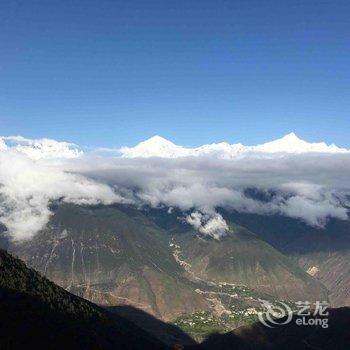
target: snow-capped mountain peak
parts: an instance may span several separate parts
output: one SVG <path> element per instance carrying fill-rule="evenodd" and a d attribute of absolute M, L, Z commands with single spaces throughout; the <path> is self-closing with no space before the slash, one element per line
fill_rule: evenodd
<path fill-rule="evenodd" d="M 156 135 L 140 143 L 141 146 L 141 144 L 146 146 L 146 145 L 150 147 L 154 146 L 163 147 L 171 147 L 176 146 L 175 144 L 168 140 L 158 135 Z"/>
<path fill-rule="evenodd" d="M 141 142 L 134 147 L 123 147 L 120 151 L 125 158 L 148 157 L 152 157 L 173 158 L 189 156 L 212 156 L 224 159 L 232 159 L 238 156 L 251 153 L 286 153 L 290 154 L 313 153 L 348 153 L 350 150 L 340 148 L 333 144 L 329 145 L 323 142 L 317 143 L 310 143 L 300 139 L 293 131 L 279 139 L 256 146 L 245 146 L 239 143 L 234 144 L 230 144 L 226 142 L 207 144 L 194 148 L 187 148 L 177 145 L 166 139 L 160 136 L 155 136 L 145 141 Z"/>
<path fill-rule="evenodd" d="M 301 139 L 293 132 L 292 132 L 279 139 L 256 146 L 255 150 L 262 152 L 269 153 L 279 153 L 277 152 L 286 153 L 297 153 L 295 154 L 312 152 L 315 153 L 345 153 L 350 151 L 338 147 L 333 144 L 329 145 L 323 142 L 317 143 L 309 143 Z"/>
<path fill-rule="evenodd" d="M 121 148 L 120 151 L 123 157 L 129 158 L 144 157 L 152 157 L 173 158 L 188 155 L 187 149 L 181 146 L 176 145 L 170 141 L 160 136 L 156 135 L 146 140 L 139 143 L 139 144 L 132 148 L 126 147 Z"/>

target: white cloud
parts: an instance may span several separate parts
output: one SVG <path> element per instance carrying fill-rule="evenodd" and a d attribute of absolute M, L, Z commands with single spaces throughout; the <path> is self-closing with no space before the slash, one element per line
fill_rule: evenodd
<path fill-rule="evenodd" d="M 67 202 L 83 204 L 93 204 L 100 203 L 109 204 L 115 202 L 121 202 L 122 200 L 113 190 L 110 186 L 92 180 L 78 174 L 69 173 L 59 166 L 50 162 L 40 161 L 36 161 L 21 153 L 16 150 L 11 150 L 0 152 L 0 210 L 1 220 L 5 225 L 13 238 L 17 240 L 30 238 L 47 223 L 50 213 L 48 206 L 51 201 L 61 199 Z"/>
<path fill-rule="evenodd" d="M 211 215 L 207 214 L 202 214 L 201 212 L 195 211 L 186 217 L 186 222 L 193 226 L 197 230 L 201 233 L 207 236 L 210 236 L 216 239 L 219 239 L 226 234 L 229 229 L 227 224 L 221 215 L 216 213 Z"/>
<path fill-rule="evenodd" d="M 3 151 L 7 149 L 6 143 L 0 138 L 0 151 Z"/>
<path fill-rule="evenodd" d="M 258 150 L 260 146 L 230 145 L 226 143 L 200 147 L 190 152 L 186 148 L 165 142 L 160 138 L 155 139 L 152 147 L 156 149 L 157 157 L 150 151 L 146 157 L 135 156 L 135 153 L 123 153 L 122 157 L 102 157 L 93 152 L 83 154 L 75 145 L 49 140 L 30 140 L 19 137 L 0 137 L 0 218 L 14 239 L 30 238 L 46 224 L 51 214 L 49 208 L 50 201 L 61 200 L 68 202 L 89 204 L 100 203 L 134 203 L 138 205 L 165 206 L 193 212 L 186 218 L 200 233 L 218 238 L 228 230 L 225 220 L 214 210 L 219 207 L 260 214 L 281 214 L 300 219 L 313 226 L 323 226 L 328 217 L 347 219 L 347 210 L 344 204 L 349 193 L 350 153 L 335 146 L 305 146 L 305 141 L 298 142 L 293 135 L 282 139 L 277 150 L 292 144 L 290 151 L 276 152 Z M 269 197 L 268 201 L 249 194 L 248 188 L 252 188 Z M 302 146 L 305 151 L 295 150 L 296 144 Z M 183 153 L 179 158 L 178 151 Z"/>

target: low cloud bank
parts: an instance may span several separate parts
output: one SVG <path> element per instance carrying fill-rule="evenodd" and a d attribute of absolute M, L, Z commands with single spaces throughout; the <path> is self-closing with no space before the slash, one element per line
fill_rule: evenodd
<path fill-rule="evenodd" d="M 203 145 L 205 153 L 176 154 L 176 148 L 169 158 L 164 154 L 153 155 L 154 148 L 159 154 L 163 141 L 151 149 L 144 143 L 141 148 L 148 156 L 127 156 L 125 152 L 102 156 L 95 152 L 83 153 L 76 145 L 49 140 L 30 140 L 20 137 L 0 137 L 0 220 L 6 227 L 10 236 L 15 240 L 31 239 L 48 221 L 50 216 L 49 203 L 55 200 L 80 204 L 98 204 L 124 203 L 142 205 L 174 207 L 191 212 L 185 219 L 200 233 L 219 238 L 229 230 L 226 222 L 214 209 L 220 207 L 245 212 L 263 214 L 280 214 L 302 220 L 310 225 L 322 227 L 329 217 L 347 220 L 348 197 L 350 193 L 350 153 L 346 150 L 320 143 L 323 148 L 319 151 L 305 141 L 299 142 L 293 136 L 290 140 L 293 152 L 286 152 L 289 140 L 283 140 L 284 151 L 280 151 L 275 142 L 274 151 L 271 151 L 271 143 L 259 146 L 243 146 L 249 150 L 233 155 L 223 156 L 222 146 L 211 146 L 213 152 Z M 183 153 L 185 148 L 175 145 Z"/>

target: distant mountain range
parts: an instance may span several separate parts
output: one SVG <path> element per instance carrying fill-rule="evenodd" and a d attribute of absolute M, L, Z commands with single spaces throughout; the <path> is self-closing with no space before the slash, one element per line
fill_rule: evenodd
<path fill-rule="evenodd" d="M 297 220 L 278 216 L 263 216 L 220 211 L 229 225 L 229 233 L 219 240 L 199 234 L 187 223 L 177 218 L 185 213 L 175 210 L 145 208 L 141 210 L 127 205 L 95 206 L 79 206 L 59 203 L 51 208 L 54 213 L 48 225 L 31 240 L 17 243 L 3 241 L 2 245 L 52 280 L 70 292 L 101 305 L 112 307 L 119 305 L 131 305 L 147 312 L 162 320 L 174 322 L 197 339 L 202 339 L 211 332 L 216 330 L 227 331 L 238 326 L 254 322 L 260 306 L 259 299 L 282 300 L 292 303 L 301 300 L 330 300 L 334 306 L 349 305 L 348 288 L 349 274 L 349 222 L 336 220 L 330 222 L 325 229 L 311 228 Z M 211 326 L 192 327 L 188 326 L 201 312 L 213 319 Z M 248 308 L 253 314 L 246 315 Z"/>
<path fill-rule="evenodd" d="M 31 140 L 20 136 L 0 137 L 0 239 L 0 245 L 21 258 L 29 265 L 69 292 L 109 309 L 150 332 L 168 344 L 171 337 L 163 337 L 159 322 L 143 322 L 147 315 L 174 325 L 173 331 L 180 328 L 199 342 L 212 332 L 224 332 L 256 322 L 262 299 L 272 302 L 284 301 L 293 308 L 298 301 L 328 301 L 335 307 L 350 305 L 350 249 L 349 192 L 350 150 L 323 143 L 307 143 L 291 133 L 280 139 L 257 146 L 220 143 L 191 148 L 179 146 L 157 135 L 131 148 L 82 150 L 74 144 L 47 139 Z M 180 336 L 189 345 L 192 339 Z M 135 307 L 144 313 L 134 312 Z"/>
<path fill-rule="evenodd" d="M 154 157 L 173 158 L 193 156 L 214 156 L 226 159 L 234 158 L 247 153 L 289 153 L 293 154 L 310 153 L 349 153 L 350 150 L 340 148 L 333 144 L 329 145 L 323 142 L 317 143 L 309 143 L 301 139 L 294 133 L 290 133 L 279 139 L 256 146 L 245 146 L 239 143 L 235 144 L 231 144 L 224 142 L 204 145 L 194 148 L 188 148 L 179 146 L 160 136 L 155 136 L 147 140 L 140 143 L 134 147 L 124 147 L 120 149 L 122 156 L 127 158 L 146 157 Z"/>
<path fill-rule="evenodd" d="M 141 158 L 154 157 L 173 158 L 193 156 L 215 156 L 220 158 L 229 159 L 248 153 L 287 153 L 291 154 L 314 153 L 350 153 L 350 150 L 339 147 L 334 144 L 329 145 L 323 142 L 310 143 L 301 139 L 293 132 L 292 132 L 279 139 L 275 140 L 259 145 L 252 146 L 239 143 L 231 144 L 227 142 L 208 144 L 193 148 L 177 145 L 170 141 L 162 137 L 157 135 L 139 143 L 133 147 L 123 147 L 119 149 L 113 149 L 103 148 L 95 150 L 118 153 L 126 158 L 130 158 L 143 157 Z M 60 142 L 50 139 L 45 138 L 41 139 L 28 139 L 21 136 L 0 136 L 0 151 L 14 149 L 19 152 L 23 153 L 32 159 L 69 158 L 76 158 L 82 155 L 83 151 L 77 145 L 67 142 Z"/>

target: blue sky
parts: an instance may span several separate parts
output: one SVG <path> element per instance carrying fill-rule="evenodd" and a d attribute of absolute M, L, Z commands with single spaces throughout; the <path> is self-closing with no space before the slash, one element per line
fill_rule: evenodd
<path fill-rule="evenodd" d="M 302 138 L 312 141 L 334 142 L 340 146 L 350 147 L 349 131 L 350 127 L 350 1 L 297 0 L 291 1 L 210 0 L 162 1 L 72 1 L 17 1 L 4 0 L 0 5 L 0 135 L 19 134 L 28 137 L 47 137 L 74 142 L 84 146 L 110 146 L 132 145 L 157 133 L 177 143 L 190 146 L 217 141 L 241 142 L 247 144 L 261 143 L 294 131 Z"/>

